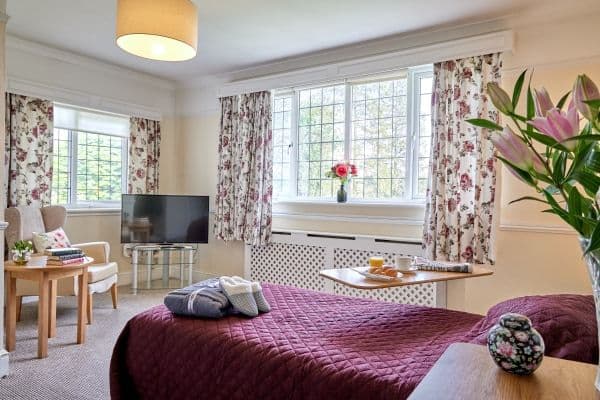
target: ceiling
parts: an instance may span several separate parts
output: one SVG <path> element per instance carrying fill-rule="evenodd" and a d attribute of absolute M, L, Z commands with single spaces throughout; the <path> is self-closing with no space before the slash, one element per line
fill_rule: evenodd
<path fill-rule="evenodd" d="M 285 0 L 194 0 L 199 9 L 199 45 L 197 57 L 190 61 L 171 63 L 145 60 L 125 53 L 116 46 L 114 40 L 116 0 L 8 0 L 7 12 L 9 17 L 8 34 L 176 81 L 230 72 L 289 58 L 383 37 L 438 27 L 476 22 L 519 13 L 538 5 L 549 5 L 548 0 L 308 0 L 299 1 Z"/>

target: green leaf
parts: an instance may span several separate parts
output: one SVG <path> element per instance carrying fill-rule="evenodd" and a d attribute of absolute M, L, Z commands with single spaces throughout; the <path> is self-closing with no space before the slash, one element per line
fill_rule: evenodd
<path fill-rule="evenodd" d="M 600 150 L 597 145 L 593 145 L 590 150 L 587 154 L 587 156 L 585 159 L 584 164 L 585 162 L 585 167 L 595 172 L 600 172 Z"/>
<path fill-rule="evenodd" d="M 568 211 L 570 215 L 576 217 L 580 217 L 582 212 L 581 207 L 581 201 L 582 197 L 576 187 L 572 187 L 568 194 L 568 201 L 567 203 L 568 207 Z M 579 232 L 581 232 L 582 224 L 581 220 L 577 218 L 572 218 L 572 224 L 575 229 Z"/>
<path fill-rule="evenodd" d="M 513 108 L 516 108 L 522 89 L 525 77 L 527 70 L 524 70 L 520 75 L 516 82 L 513 92 L 512 101 Z"/>
<path fill-rule="evenodd" d="M 509 204 L 513 204 L 524 200 L 528 200 L 540 202 L 545 204 L 549 204 L 547 202 L 539 198 L 538 198 L 531 196 L 524 196 L 517 199 L 510 201 Z"/>
<path fill-rule="evenodd" d="M 580 169 L 585 167 L 585 163 L 588 157 L 589 157 L 589 153 L 593 150 L 593 142 L 581 142 L 580 146 L 578 147 L 576 153 L 575 151 L 575 156 L 567 174 L 566 173 L 566 178 L 569 179 L 573 172 L 577 171 Z"/>
<path fill-rule="evenodd" d="M 475 126 L 487 129 L 494 131 L 502 131 L 503 129 L 501 126 L 491 121 L 484 119 L 469 119 L 465 121 Z"/>
<path fill-rule="evenodd" d="M 543 174 L 537 174 L 537 173 L 534 175 L 532 175 L 536 178 L 541 181 L 549 184 L 553 184 L 554 183 L 553 180 L 547 177 Z"/>
<path fill-rule="evenodd" d="M 590 100 L 585 100 L 584 102 L 592 107 L 597 109 L 600 108 L 600 99 L 592 99 Z"/>
<path fill-rule="evenodd" d="M 522 132 L 527 135 L 533 139 L 547 146 L 555 147 L 559 144 L 558 143 L 555 139 L 551 137 L 537 132 L 533 130 L 531 125 L 528 125 L 528 127 L 527 131 Z"/>
<path fill-rule="evenodd" d="M 568 142 L 580 141 L 585 140 L 596 141 L 600 141 L 600 134 L 580 134 L 580 135 L 572 137 L 560 142 L 562 144 Z"/>
<path fill-rule="evenodd" d="M 557 215 L 566 222 L 570 225 L 573 226 L 571 219 L 571 217 L 568 212 L 563 209 L 556 200 L 551 193 L 549 193 L 544 189 L 542 192 L 546 198 L 547 202 L 551 207 L 553 211 L 545 211 L 553 213 Z"/>
<path fill-rule="evenodd" d="M 496 155 L 496 157 L 512 169 L 513 172 L 515 173 L 531 186 L 536 187 L 536 181 L 534 177 L 528 172 L 521 169 L 517 167 L 512 163 L 506 159 L 498 155 Z"/>
<path fill-rule="evenodd" d="M 562 152 L 554 152 L 552 159 L 552 176 L 554 181 L 559 183 L 563 182 L 566 165 L 566 153 Z"/>
<path fill-rule="evenodd" d="M 600 187 L 600 178 L 592 172 L 584 169 L 577 171 L 572 174 L 571 178 L 581 184 L 581 185 L 590 196 L 595 196 L 595 195 Z"/>
<path fill-rule="evenodd" d="M 527 97 L 527 119 L 530 120 L 534 118 L 535 116 L 535 106 L 531 88 L 532 87 L 528 86 Z"/>
<path fill-rule="evenodd" d="M 570 91 L 563 95 L 563 96 L 559 101 L 556 106 L 557 108 L 562 109 L 568 97 L 571 92 Z"/>
<path fill-rule="evenodd" d="M 592 251 L 597 250 L 600 246 L 600 223 L 597 223 L 590 237 L 589 238 L 589 242 L 587 248 L 585 249 L 584 256 L 588 254 Z"/>
<path fill-rule="evenodd" d="M 522 122 L 526 122 L 529 120 L 525 117 L 517 114 L 512 113 L 511 112 L 510 116 Z"/>

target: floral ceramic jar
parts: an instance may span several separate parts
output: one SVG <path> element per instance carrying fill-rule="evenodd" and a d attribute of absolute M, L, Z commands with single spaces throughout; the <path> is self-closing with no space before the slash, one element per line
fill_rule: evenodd
<path fill-rule="evenodd" d="M 539 333 L 532 327 L 530 319 L 523 315 L 512 313 L 508 313 L 501 316 L 498 323 L 492 327 L 488 334 L 488 348 L 491 355 L 497 365 L 507 372 L 519 375 L 527 375 L 531 374 L 538 368 L 542 361 L 544 353 L 545 347 L 543 339 Z"/>

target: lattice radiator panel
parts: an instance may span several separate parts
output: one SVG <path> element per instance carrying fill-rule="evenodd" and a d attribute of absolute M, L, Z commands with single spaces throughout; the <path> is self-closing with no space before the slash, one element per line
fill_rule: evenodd
<path fill-rule="evenodd" d="M 365 298 L 373 298 L 381 301 L 441 307 L 445 306 L 445 284 L 427 284 L 377 290 L 359 290 L 335 283 L 318 275 L 320 270 L 328 268 L 340 268 L 364 266 L 368 264 L 368 258 L 373 255 L 382 255 L 388 263 L 393 263 L 395 255 L 421 255 L 421 244 L 416 243 L 378 239 L 371 237 L 347 237 L 293 232 L 275 234 L 273 243 L 267 246 L 246 246 L 245 275 L 253 280 L 293 286 L 343 295 Z"/>
<path fill-rule="evenodd" d="M 314 290 L 323 291 L 325 282 L 319 275 L 319 271 L 325 268 L 325 248 L 316 246 L 289 244 L 282 243 L 273 243 L 268 246 L 251 246 L 251 260 L 250 276 L 252 280 L 292 286 Z"/>

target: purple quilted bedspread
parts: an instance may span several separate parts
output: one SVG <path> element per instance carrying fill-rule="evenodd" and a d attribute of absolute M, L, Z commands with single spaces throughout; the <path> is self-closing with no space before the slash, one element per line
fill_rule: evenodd
<path fill-rule="evenodd" d="M 330 295 L 294 288 L 264 284 L 264 292 L 272 307 L 271 312 L 252 319 L 232 316 L 218 320 L 205 320 L 173 316 L 163 305 L 145 311 L 129 321 L 116 344 L 111 364 L 111 395 L 113 399 L 309 399 L 405 399 L 451 343 L 471 341 L 484 329 L 479 324 L 483 316 L 448 310 L 387 303 Z"/>

